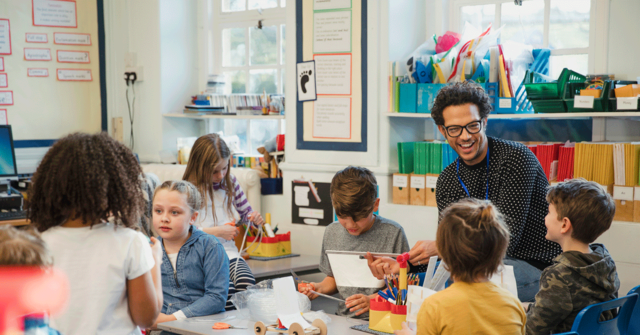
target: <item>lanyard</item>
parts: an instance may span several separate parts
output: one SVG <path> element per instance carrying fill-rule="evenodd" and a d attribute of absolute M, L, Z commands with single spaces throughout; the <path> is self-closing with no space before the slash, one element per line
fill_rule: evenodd
<path fill-rule="evenodd" d="M 490 163 L 489 156 L 489 146 L 487 143 L 487 160 L 486 171 L 487 177 L 486 188 L 485 199 L 488 200 L 489 182 L 489 161 Z M 466 186 L 462 180 L 459 174 L 460 159 L 458 156 L 456 171 L 457 176 L 462 187 L 466 193 L 468 197 L 471 197 L 469 192 Z"/>

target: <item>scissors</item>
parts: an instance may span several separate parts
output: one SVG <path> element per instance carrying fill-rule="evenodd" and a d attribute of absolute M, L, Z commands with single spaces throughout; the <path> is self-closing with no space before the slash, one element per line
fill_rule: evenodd
<path fill-rule="evenodd" d="M 316 290 L 315 285 L 307 281 L 299 279 L 298 275 L 291 269 L 290 271 L 294 280 L 294 281 L 297 285 L 298 291 L 300 292 L 302 288 L 308 287 L 312 290 Z"/>
<path fill-rule="evenodd" d="M 220 322 L 216 323 L 212 326 L 212 329 L 218 330 L 231 329 L 248 329 L 246 328 L 242 328 L 233 326 L 226 323 Z"/>

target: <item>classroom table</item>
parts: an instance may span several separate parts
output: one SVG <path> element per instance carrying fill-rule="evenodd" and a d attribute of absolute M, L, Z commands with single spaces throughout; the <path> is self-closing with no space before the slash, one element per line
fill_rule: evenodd
<path fill-rule="evenodd" d="M 319 272 L 319 256 L 301 255 L 302 256 L 265 261 L 261 261 L 249 259 L 247 263 L 252 271 L 257 281 L 265 280 L 271 278 L 277 278 L 286 275 L 290 275 L 290 270 L 295 271 L 299 276 Z"/>
<path fill-rule="evenodd" d="M 215 334 L 213 335 L 255 334 L 253 327 L 255 322 L 247 319 L 243 319 L 238 315 L 238 311 L 235 310 L 215 315 L 193 318 L 181 321 L 173 321 L 162 323 L 157 326 L 161 329 L 179 334 L 190 335 L 199 335 L 204 334 L 208 335 Z M 368 323 L 367 321 L 355 319 L 334 315 L 327 315 L 331 318 L 331 322 L 327 325 L 328 331 L 328 335 L 365 335 L 367 334 L 350 328 L 351 326 Z M 212 329 L 213 324 L 221 321 L 216 321 L 229 316 L 232 316 L 236 318 L 222 321 L 233 326 L 242 327 L 248 329 L 238 329 L 216 330 Z M 267 335 L 271 334 L 276 335 L 276 332 L 267 332 Z M 211 321 L 195 321 L 201 319 Z"/>
<path fill-rule="evenodd" d="M 25 218 L 26 219 L 22 219 L 4 220 L 0 220 L 0 225 L 4 225 L 21 226 L 25 226 L 30 224 L 30 222 Z"/>

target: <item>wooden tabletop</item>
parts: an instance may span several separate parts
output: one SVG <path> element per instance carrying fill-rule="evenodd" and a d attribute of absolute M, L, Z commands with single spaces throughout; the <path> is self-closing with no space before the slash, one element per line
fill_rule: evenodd
<path fill-rule="evenodd" d="M 17 219 L 13 220 L 0 220 L 0 225 L 3 225 L 8 224 L 14 226 L 22 226 L 29 225 L 29 221 L 26 219 Z"/>

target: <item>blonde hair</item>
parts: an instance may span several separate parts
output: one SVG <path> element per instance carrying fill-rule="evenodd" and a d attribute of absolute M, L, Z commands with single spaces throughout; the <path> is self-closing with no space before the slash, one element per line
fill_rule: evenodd
<path fill-rule="evenodd" d="M 451 205 L 443 211 L 440 223 L 437 231 L 436 244 L 439 253 L 447 268 L 455 279 L 464 282 L 474 282 L 479 278 L 485 277 L 489 278 L 498 271 L 506 252 L 509 242 L 509 232 L 500 213 L 489 201 L 474 199 L 465 199 Z"/>
<path fill-rule="evenodd" d="M 19 230 L 9 225 L 2 225 L 0 228 L 0 266 L 29 266 L 48 267 L 53 265 L 53 259 L 48 250 L 45 243 L 40 237 L 38 233 L 34 228 L 30 227 L 25 230 Z"/>
<path fill-rule="evenodd" d="M 230 163 L 231 153 L 225 142 L 216 134 L 208 134 L 198 138 L 192 148 L 184 175 L 183 179 L 194 184 L 200 192 L 204 199 L 210 198 L 212 205 L 212 218 L 216 221 L 213 181 L 213 176 L 216 168 L 226 160 Z M 221 187 L 225 190 L 226 198 L 224 206 L 228 213 L 232 213 L 233 200 L 235 197 L 235 186 L 232 184 L 230 171 L 228 171 L 221 183 Z M 205 201 L 200 208 L 206 205 Z"/>
<path fill-rule="evenodd" d="M 202 208 L 202 197 L 198 189 L 191 183 L 183 180 L 179 181 L 172 181 L 170 180 L 163 183 L 155 189 L 153 198 L 154 200 L 159 191 L 164 190 L 171 191 L 175 191 L 186 196 L 186 200 L 187 204 L 191 210 L 191 214 L 192 214 Z"/>

